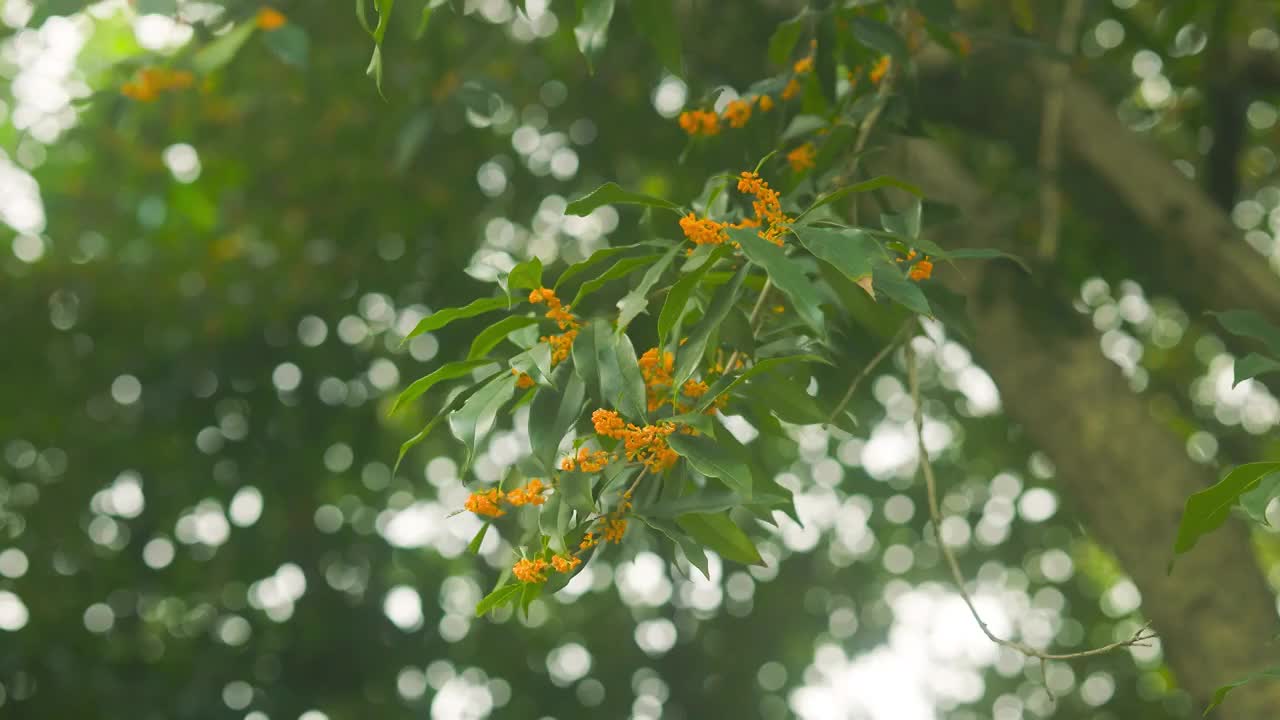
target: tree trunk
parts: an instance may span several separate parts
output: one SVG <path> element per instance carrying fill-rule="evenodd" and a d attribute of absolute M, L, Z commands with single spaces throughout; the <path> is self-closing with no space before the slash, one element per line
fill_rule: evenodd
<path fill-rule="evenodd" d="M 1098 338 L 1078 314 L 1007 263 L 989 263 L 984 269 L 967 265 L 963 274 L 939 267 L 938 278 L 969 297 L 976 331 L 974 353 L 998 385 L 1005 410 L 1055 462 L 1059 486 L 1100 543 L 1112 550 L 1143 595 L 1143 610 L 1160 635 L 1166 660 L 1199 707 L 1205 707 L 1216 688 L 1280 660 L 1280 653 L 1268 646 L 1277 629 L 1276 600 L 1257 565 L 1247 529 L 1236 519 L 1206 537 L 1167 574 L 1174 537 L 1186 497 L 1215 481 L 1209 468 L 1191 462 L 1180 439 L 1149 412 L 1145 398 L 1131 391 L 1120 370 L 1100 353 Z M 927 195 L 954 202 L 974 222 L 965 230 L 989 246 L 1010 234 L 997 205 L 986 200 L 977 183 L 934 142 L 907 139 L 891 154 L 892 172 L 923 187 Z M 1236 689 L 1220 713 L 1220 718 L 1263 719 L 1280 714 L 1280 683 L 1257 682 Z"/>

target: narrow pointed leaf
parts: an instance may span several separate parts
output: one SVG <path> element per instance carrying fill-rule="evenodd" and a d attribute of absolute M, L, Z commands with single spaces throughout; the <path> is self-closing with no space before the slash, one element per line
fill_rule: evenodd
<path fill-rule="evenodd" d="M 751 262 L 763 268 L 768 274 L 774 285 L 790 299 L 797 313 L 819 337 L 825 337 L 827 331 L 821 307 L 821 298 L 814 283 L 795 260 L 787 256 L 782 248 L 760 237 L 754 229 L 729 229 L 728 233 L 731 239 L 739 243 L 744 253 Z"/>
<path fill-rule="evenodd" d="M 751 540 L 730 518 L 727 512 L 714 514 L 698 513 L 686 514 L 676 518 L 676 524 L 695 540 L 729 560 L 745 564 L 764 565 L 762 558 Z"/>
<path fill-rule="evenodd" d="M 555 473 L 558 449 L 565 436 L 578 420 L 585 404 L 585 387 L 581 378 L 563 362 L 553 375 L 553 379 L 559 387 L 565 388 L 561 393 L 552 388 L 541 388 L 533 401 L 530 412 L 529 433 L 533 458 L 548 475 Z"/>
<path fill-rule="evenodd" d="M 463 307 L 448 308 L 436 312 L 421 320 L 406 337 L 405 342 L 423 333 L 439 330 L 456 320 L 468 318 L 496 310 L 508 307 L 508 299 L 501 297 L 480 298 Z"/>
<path fill-rule="evenodd" d="M 602 51 L 607 41 L 608 28 L 614 11 L 614 0 L 577 0 L 578 20 L 573 31 L 578 46 L 587 63 L 589 71 L 593 71 L 595 59 Z"/>
<path fill-rule="evenodd" d="M 889 176 L 878 176 L 865 181 L 841 188 L 819 198 L 807 209 L 797 217 L 797 224 L 808 214 L 821 207 L 836 201 L 851 194 L 892 187 L 911 193 L 919 197 L 923 193 L 917 186 Z"/>
<path fill-rule="evenodd" d="M 658 325 L 659 347 L 665 347 L 668 335 L 682 315 L 693 292 L 702 281 L 715 262 L 729 253 L 730 248 L 722 245 L 715 249 L 709 257 L 695 269 L 685 274 L 673 285 L 666 298 L 659 316 Z"/>
<path fill-rule="evenodd" d="M 1256 488 L 1264 477 L 1280 470 L 1280 462 L 1258 462 L 1241 465 L 1233 469 L 1219 483 L 1192 495 L 1187 499 L 1174 547 L 1175 553 L 1181 554 L 1191 550 L 1202 536 L 1220 527 L 1226 520 L 1232 507 L 1240 499 L 1241 495 Z"/>
<path fill-rule="evenodd" d="M 815 256 L 829 263 L 852 281 L 857 282 L 871 276 L 873 267 L 873 260 L 880 255 L 880 248 L 872 236 L 863 231 L 855 229 L 839 230 L 806 226 L 799 226 L 793 229 L 802 245 Z"/>
<path fill-rule="evenodd" d="M 650 266 L 636 287 L 632 290 L 617 303 L 619 310 L 617 326 L 619 332 L 624 331 L 634 318 L 645 311 L 648 306 L 648 295 L 664 273 L 681 249 L 681 245 L 673 245 L 670 250 Z"/>
<path fill-rule="evenodd" d="M 458 409 L 448 415 L 450 428 L 456 438 L 467 447 L 467 467 L 475 452 L 494 426 L 498 412 L 512 397 L 516 388 L 517 377 L 508 373 L 501 373 L 478 390 Z"/>
<path fill-rule="evenodd" d="M 494 609 L 507 605 L 518 597 L 524 585 L 518 583 L 514 583 L 497 588 L 479 602 L 476 607 L 476 616 L 479 617 Z"/>
<path fill-rule="evenodd" d="M 651 254 L 643 256 L 619 259 L 613 266 L 596 278 L 583 283 L 570 306 L 577 308 L 584 299 L 614 280 L 627 276 L 639 269 L 650 265 L 663 256 L 656 254 Z"/>
<path fill-rule="evenodd" d="M 568 204 L 565 210 L 566 215 L 584 216 L 588 215 L 597 208 L 605 205 L 618 204 L 633 204 L 670 210 L 677 213 L 681 213 L 681 206 L 664 199 L 625 190 L 615 183 L 609 182 L 597 188 L 587 195 Z"/>
<path fill-rule="evenodd" d="M 467 358 L 469 360 L 481 358 L 486 355 L 509 335 L 514 332 L 538 323 L 538 318 L 529 316 L 510 316 L 498 321 L 481 331 L 474 339 L 470 347 Z"/>
<path fill-rule="evenodd" d="M 451 362 L 442 366 L 435 371 L 417 380 L 399 394 L 391 411 L 392 414 L 398 412 L 401 408 L 417 399 L 427 392 L 435 384 L 467 375 L 476 368 L 493 362 L 486 359 L 476 359 Z"/>
<path fill-rule="evenodd" d="M 1233 387 L 1243 381 L 1267 373 L 1280 371 L 1280 362 L 1268 357 L 1255 353 L 1251 353 L 1236 361 L 1234 367 L 1234 374 Z"/>
<path fill-rule="evenodd" d="M 739 297 L 750 266 L 746 263 L 733 275 L 730 281 L 718 289 L 704 315 L 690 332 L 687 341 L 678 350 L 673 378 L 673 387 L 681 387 L 693 374 L 701 362 L 712 335 L 733 307 Z"/>
<path fill-rule="evenodd" d="M 748 466 L 715 441 L 704 436 L 695 436 L 678 433 L 674 433 L 667 437 L 670 448 L 686 459 L 696 470 L 709 477 L 718 478 L 744 498 L 750 499 L 752 493 L 752 476 Z"/>
<path fill-rule="evenodd" d="M 690 563 L 709 579 L 709 561 L 702 546 L 675 523 L 669 520 L 647 517 L 642 518 L 647 525 L 660 532 L 677 545 Z"/>

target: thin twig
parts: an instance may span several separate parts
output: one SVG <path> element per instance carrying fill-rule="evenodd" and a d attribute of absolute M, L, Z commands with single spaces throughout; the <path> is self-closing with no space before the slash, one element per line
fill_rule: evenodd
<path fill-rule="evenodd" d="M 749 327 L 753 337 L 757 330 L 761 312 L 768 294 L 772 287 L 771 278 L 767 278 L 749 317 Z M 724 367 L 724 373 L 728 373 L 733 370 L 740 354 L 739 350 L 735 349 L 731 354 L 727 362 Z"/>
<path fill-rule="evenodd" d="M 889 341 L 852 380 L 847 390 L 828 418 L 826 424 L 833 424 L 835 420 L 852 399 L 861 382 L 871 374 L 875 369 L 891 352 L 906 335 L 910 327 L 909 320 L 901 327 Z"/>
<path fill-rule="evenodd" d="M 1065 101 L 1065 85 L 1069 72 L 1067 61 L 1057 61 L 1049 68 L 1047 86 L 1044 94 L 1038 153 L 1040 220 L 1038 253 L 1042 259 L 1053 259 L 1058 249 L 1062 213 L 1062 193 L 1058 177 L 1061 152 L 1060 145 L 1061 127 Z M 1083 0 L 1065 0 L 1057 41 L 1057 50 L 1064 55 L 1073 55 L 1084 6 Z"/>
<path fill-rule="evenodd" d="M 913 402 L 919 459 L 927 490 L 930 520 L 937 545 L 948 566 L 957 590 L 977 624 L 990 641 L 1042 662 L 1062 660 L 1072 660 L 1105 654 L 1132 646 L 1147 646 L 1146 641 L 1157 636 L 1150 629 L 1150 622 L 1146 623 L 1129 639 L 1078 652 L 1057 654 L 1044 652 L 1023 643 L 998 637 L 990 629 L 979 613 L 965 584 L 965 580 L 954 552 L 944 541 L 941 530 L 942 518 L 938 498 L 937 483 L 924 441 L 923 412 L 920 397 L 917 361 L 913 349 L 909 341 L 905 344 L 908 369 L 909 386 Z"/>

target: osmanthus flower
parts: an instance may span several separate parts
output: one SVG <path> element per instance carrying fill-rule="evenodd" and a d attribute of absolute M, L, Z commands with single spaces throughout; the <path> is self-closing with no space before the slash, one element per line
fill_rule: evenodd
<path fill-rule="evenodd" d="M 551 561 L 552 565 L 557 572 L 564 573 L 570 572 L 575 568 L 582 563 L 581 558 L 571 555 L 554 555 Z"/>
<path fill-rule="evenodd" d="M 775 104 L 775 103 L 771 96 L 767 95 L 762 95 L 757 98 L 757 104 L 762 112 L 768 112 L 772 110 Z"/>
<path fill-rule="evenodd" d="M 672 374 L 674 367 L 674 353 L 662 351 L 655 347 L 648 350 L 639 358 L 638 362 L 646 389 L 647 408 L 650 412 L 658 410 L 671 399 L 667 397 L 672 381 Z"/>
<path fill-rule="evenodd" d="M 135 81 L 123 84 L 120 89 L 121 93 L 127 97 L 143 102 L 150 102 L 154 100 L 163 92 L 190 88 L 194 83 L 194 75 L 190 71 L 148 67 L 140 70 Z"/>
<path fill-rule="evenodd" d="M 881 57 L 869 72 L 869 78 L 872 83 L 878 85 L 888 73 L 891 67 L 891 57 L 887 55 Z"/>
<path fill-rule="evenodd" d="M 257 27 L 263 30 L 270 31 L 278 29 L 286 24 L 287 20 L 286 16 L 277 10 L 268 6 L 265 6 L 259 9 L 255 20 Z"/>
<path fill-rule="evenodd" d="M 757 173 L 744 171 L 740 175 L 737 187 L 740 192 L 754 196 L 753 207 L 755 215 L 753 224 L 741 223 L 736 227 L 760 226 L 764 228 L 758 233 L 760 237 L 781 246 L 786 232 L 794 219 L 784 214 L 781 209 L 779 193 L 771 188 Z"/>
<path fill-rule="evenodd" d="M 696 399 L 701 397 L 709 391 L 709 385 L 704 381 L 691 379 L 686 381 L 682 388 L 682 392 L 688 397 Z"/>
<path fill-rule="evenodd" d="M 546 573 L 550 565 L 547 561 L 541 558 L 530 559 L 522 558 L 513 565 L 512 571 L 517 580 L 523 583 L 544 583 L 547 579 Z"/>
<path fill-rule="evenodd" d="M 725 224 L 708 218 L 698 218 L 694 213 L 690 213 L 680 219 L 679 224 L 684 235 L 696 245 L 712 244 L 717 245 L 723 243 L 727 238 L 724 232 Z"/>
<path fill-rule="evenodd" d="M 604 469 L 612 459 L 611 455 L 605 450 L 592 451 L 584 447 L 579 449 L 576 457 L 571 455 L 562 459 L 560 469 L 567 471 L 579 470 L 583 472 L 598 472 Z"/>
<path fill-rule="evenodd" d="M 556 322 L 560 329 L 566 331 L 558 335 L 544 336 L 540 339 L 549 344 L 552 351 L 552 365 L 558 364 L 568 358 L 580 327 L 579 321 L 570 311 L 570 306 L 564 305 L 552 289 L 542 287 L 530 291 L 529 302 L 533 304 L 547 304 L 548 310 L 544 316 Z"/>
<path fill-rule="evenodd" d="M 533 388 L 536 384 L 535 380 L 529 375 L 513 368 L 511 373 L 517 377 L 516 386 L 521 389 Z"/>
<path fill-rule="evenodd" d="M 499 502 L 503 500 L 504 496 L 501 490 L 495 488 L 484 492 L 471 493 L 464 505 L 465 509 L 476 514 L 491 517 L 500 517 L 506 513 L 499 506 Z"/>
<path fill-rule="evenodd" d="M 796 75 L 803 75 L 813 71 L 814 67 L 814 56 L 808 56 L 796 61 L 793 66 L 793 70 Z"/>
<path fill-rule="evenodd" d="M 680 458 L 667 444 L 666 439 L 676 428 L 675 423 L 661 422 L 655 425 L 638 426 L 634 424 L 625 423 L 615 411 L 602 408 L 593 412 L 592 419 L 595 431 L 599 435 L 622 440 L 624 444 L 624 453 L 627 460 L 644 464 L 649 471 L 660 472 L 670 469 Z"/>
<path fill-rule="evenodd" d="M 751 101 L 740 99 L 736 99 L 731 101 L 727 104 L 723 113 L 723 117 L 729 124 L 732 128 L 741 128 L 745 126 L 750 118 L 752 110 L 752 105 Z"/>
<path fill-rule="evenodd" d="M 720 118 L 714 111 L 697 109 L 683 112 L 678 119 L 679 126 L 690 136 L 701 135 L 712 136 L 720 133 Z"/>
<path fill-rule="evenodd" d="M 792 77 L 785 86 L 780 95 L 783 101 L 789 101 L 799 94 L 801 87 L 798 78 Z"/>
<path fill-rule="evenodd" d="M 511 506 L 536 505 L 543 505 L 547 499 L 542 493 L 550 488 L 537 478 L 533 478 L 524 487 L 518 488 L 507 493 L 505 499 Z"/>
<path fill-rule="evenodd" d="M 910 268 L 908 272 L 908 276 L 911 280 L 918 281 L 929 279 L 931 276 L 933 268 L 933 263 L 929 260 L 928 256 L 923 256 L 920 260 L 915 262 Z M 917 256 L 916 250 L 910 250 L 904 258 L 898 258 L 896 262 L 912 264 Z"/>
<path fill-rule="evenodd" d="M 786 158 L 792 169 L 797 173 L 814 167 L 816 158 L 816 149 L 812 143 L 807 142 L 790 151 L 787 155 Z"/>

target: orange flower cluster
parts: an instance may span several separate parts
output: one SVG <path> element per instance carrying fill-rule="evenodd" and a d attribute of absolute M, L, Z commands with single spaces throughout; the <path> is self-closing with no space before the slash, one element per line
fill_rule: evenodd
<path fill-rule="evenodd" d="M 727 238 L 724 232 L 726 225 L 708 218 L 700 219 L 692 212 L 680 219 L 679 224 L 685 236 L 696 245 L 710 244 L 715 245 L 723 243 Z"/>
<path fill-rule="evenodd" d="M 682 392 L 687 396 L 691 398 L 698 398 L 706 394 L 709 390 L 709 385 L 704 381 L 691 379 L 686 381 L 682 388 Z"/>
<path fill-rule="evenodd" d="M 581 559 L 571 555 L 553 555 L 550 562 L 542 558 L 529 559 L 525 558 L 516 562 L 512 569 L 513 574 L 521 583 L 544 583 L 547 579 L 547 572 L 550 568 L 561 573 L 568 573 L 582 563 Z"/>
<path fill-rule="evenodd" d="M 276 30 L 288 23 L 285 15 L 271 7 L 265 6 L 258 11 L 256 18 L 256 24 L 258 28 L 268 31 Z"/>
<path fill-rule="evenodd" d="M 692 110 L 681 113 L 678 119 L 679 126 L 690 136 L 699 135 L 713 136 L 720 133 L 719 116 L 713 110 Z"/>
<path fill-rule="evenodd" d="M 536 382 L 531 376 L 518 370 L 513 368 L 512 370 L 512 374 L 517 376 L 516 387 L 522 389 L 526 389 L 535 386 Z"/>
<path fill-rule="evenodd" d="M 873 84 L 879 84 L 887 74 L 891 68 L 891 60 L 890 56 L 886 55 L 881 57 L 869 72 L 869 78 Z"/>
<path fill-rule="evenodd" d="M 638 360 L 642 376 L 646 387 L 647 407 L 650 412 L 655 411 L 669 400 L 666 396 L 672 382 L 672 374 L 674 367 L 674 355 L 670 352 L 661 351 L 655 347 L 645 352 Z"/>
<path fill-rule="evenodd" d="M 627 530 L 628 522 L 625 516 L 632 508 L 631 491 L 627 491 L 614 511 L 600 518 L 597 525 L 601 536 L 597 537 L 596 529 L 588 530 L 580 544 L 580 550 L 585 550 L 598 545 L 601 539 L 614 544 L 620 544 Z"/>
<path fill-rule="evenodd" d="M 726 105 L 723 116 L 732 128 L 741 128 L 745 126 L 749 120 L 751 115 L 753 102 L 741 99 L 736 99 L 731 101 Z"/>
<path fill-rule="evenodd" d="M 668 445 L 666 439 L 677 427 L 672 423 L 660 423 L 656 425 L 646 425 L 642 427 L 624 422 L 616 412 L 602 408 L 595 411 L 591 417 L 597 435 L 623 440 L 625 456 L 629 461 L 642 462 L 650 471 L 659 472 L 667 470 L 677 462 L 679 457 Z"/>
<path fill-rule="evenodd" d="M 930 278 L 933 270 L 933 263 L 929 260 L 928 256 L 923 256 L 923 258 L 913 264 L 908 273 L 908 277 L 912 280 L 919 282 Z M 911 250 L 905 258 L 898 258 L 896 262 L 903 263 L 911 263 L 916 258 L 917 254 L 915 250 Z"/>
<path fill-rule="evenodd" d="M 755 196 L 753 203 L 754 218 L 742 221 L 737 227 L 765 227 L 759 233 L 760 237 L 780 246 L 783 245 L 783 237 L 794 219 L 787 216 L 781 211 L 779 193 L 771 188 L 757 173 L 743 171 L 737 186 L 739 191 Z"/>
<path fill-rule="evenodd" d="M 579 470 L 583 472 L 600 472 L 612 460 L 612 456 L 604 450 L 592 451 L 584 447 L 579 449 L 576 457 L 571 455 L 561 459 L 561 469 L 567 471 Z"/>
<path fill-rule="evenodd" d="M 144 68 L 139 72 L 137 81 L 125 83 L 120 89 L 121 93 L 127 97 L 143 102 L 152 102 L 163 92 L 190 88 L 194 83 L 194 76 L 190 71 L 182 70 L 170 70 L 163 68 Z"/>
<path fill-rule="evenodd" d="M 549 488 L 539 478 L 533 478 L 523 487 L 508 492 L 505 499 L 511 506 L 536 505 L 542 505 L 546 502 L 546 498 L 542 493 Z"/>
<path fill-rule="evenodd" d="M 798 173 L 808 169 L 814 167 L 816 158 L 816 149 L 812 143 L 807 142 L 792 150 L 787 154 L 786 158 L 794 172 Z"/>
<path fill-rule="evenodd" d="M 549 488 L 540 479 L 534 478 L 525 486 L 506 493 L 499 489 L 494 488 L 487 491 L 471 493 L 463 505 L 465 509 L 476 514 L 495 518 L 504 515 L 505 511 L 500 506 L 500 502 L 505 502 L 512 506 L 535 505 L 543 505 L 546 501 L 546 497 L 542 493 Z"/>
<path fill-rule="evenodd" d="M 530 291 L 529 302 L 533 304 L 547 303 L 549 309 L 544 316 L 557 322 L 560 329 L 566 331 L 558 335 L 544 336 L 540 339 L 550 344 L 552 351 L 552 364 L 554 365 L 565 360 L 569 357 L 573 343 L 577 336 L 580 324 L 575 316 L 570 313 L 570 307 L 563 304 L 556 296 L 553 290 L 544 287 Z"/>

